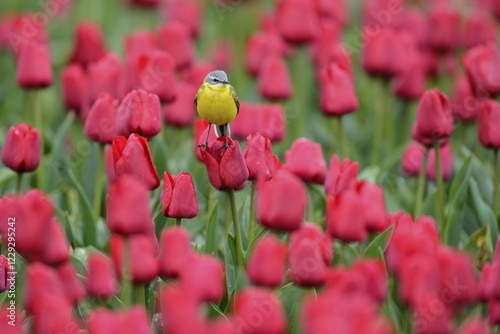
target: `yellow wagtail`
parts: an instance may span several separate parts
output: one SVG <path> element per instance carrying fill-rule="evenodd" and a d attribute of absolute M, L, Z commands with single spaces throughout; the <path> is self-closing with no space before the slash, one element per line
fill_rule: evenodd
<path fill-rule="evenodd" d="M 235 118 L 239 111 L 240 104 L 236 93 L 233 87 L 231 86 L 226 73 L 220 69 L 209 73 L 205 78 L 203 83 L 198 90 L 194 102 L 196 106 L 199 116 L 210 123 L 205 144 L 205 151 L 207 148 L 209 135 L 212 124 L 216 125 L 216 134 L 219 136 L 230 136 L 229 124 Z M 228 143 L 227 139 L 224 147 L 227 147 Z"/>

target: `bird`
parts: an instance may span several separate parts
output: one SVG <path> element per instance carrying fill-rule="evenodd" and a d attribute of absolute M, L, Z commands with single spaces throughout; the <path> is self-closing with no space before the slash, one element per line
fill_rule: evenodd
<path fill-rule="evenodd" d="M 209 122 L 209 126 L 205 146 L 205 150 L 207 150 L 210 131 L 212 124 L 216 126 L 215 130 L 218 137 L 222 136 L 226 136 L 226 141 L 223 147 L 228 148 L 228 138 L 230 135 L 229 123 L 239 114 L 240 104 L 239 99 L 234 88 L 229 82 L 227 74 L 222 70 L 216 70 L 207 74 L 202 84 L 198 90 L 194 102 L 199 116 Z"/>

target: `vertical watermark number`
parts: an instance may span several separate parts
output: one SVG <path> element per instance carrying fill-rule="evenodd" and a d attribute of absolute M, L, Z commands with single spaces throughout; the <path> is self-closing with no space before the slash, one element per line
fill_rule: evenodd
<path fill-rule="evenodd" d="M 15 270 L 16 266 L 16 254 L 15 250 L 16 230 L 16 217 L 9 217 L 7 224 L 7 257 L 8 261 L 7 272 L 7 284 L 8 288 L 7 297 L 9 301 L 7 309 L 8 310 L 7 315 L 8 320 L 7 321 L 10 326 L 16 326 L 16 276 L 17 272 Z"/>

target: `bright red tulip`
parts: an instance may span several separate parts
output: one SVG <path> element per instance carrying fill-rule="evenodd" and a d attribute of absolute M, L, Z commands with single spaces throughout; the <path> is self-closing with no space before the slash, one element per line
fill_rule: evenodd
<path fill-rule="evenodd" d="M 479 118 L 478 131 L 479 139 L 482 145 L 488 148 L 499 149 L 500 147 L 500 104 L 493 100 L 489 100 L 481 103 L 481 108 L 479 112 Z"/>
<path fill-rule="evenodd" d="M 174 101 L 165 105 L 164 112 L 164 120 L 166 124 L 183 127 L 191 125 L 193 123 L 196 113 L 196 107 L 193 102 L 193 98 L 196 94 L 198 87 L 189 83 L 181 82 L 176 85 L 176 97 Z"/>
<path fill-rule="evenodd" d="M 98 308 L 89 315 L 87 319 L 88 321 L 88 327 L 91 334 L 104 334 L 114 332 L 126 334 L 143 334 L 150 333 L 151 329 L 146 311 L 142 306 L 136 305 L 126 309 L 117 311 L 115 310 L 110 310 L 103 308 Z"/>
<path fill-rule="evenodd" d="M 2 160 L 3 164 L 18 173 L 30 172 L 36 170 L 40 162 L 41 150 L 41 139 L 38 130 L 33 128 L 24 122 L 13 126 L 8 130 L 2 150 Z"/>
<path fill-rule="evenodd" d="M 260 95 L 266 99 L 275 100 L 285 100 L 291 97 L 293 88 L 291 82 L 290 75 L 285 61 L 280 55 L 270 55 L 263 60 L 258 76 L 258 87 Z"/>
<path fill-rule="evenodd" d="M 189 232 L 181 227 L 172 227 L 164 230 L 161 235 L 160 244 L 161 246 L 159 258 L 159 267 L 160 275 L 167 277 L 178 277 L 183 267 L 189 263 L 190 258 L 193 254 Z"/>
<path fill-rule="evenodd" d="M 80 64 L 70 64 L 62 70 L 61 79 L 61 85 L 63 101 L 66 110 L 75 112 L 76 115 L 82 117 L 88 107 L 87 91 L 88 89 L 88 76 Z"/>
<path fill-rule="evenodd" d="M 347 69 L 336 63 L 331 63 L 323 68 L 320 73 L 320 107 L 324 114 L 328 115 L 339 116 L 356 111 L 360 105 L 354 89 L 352 78 Z"/>
<path fill-rule="evenodd" d="M 464 55 L 462 59 L 465 71 L 475 96 L 480 99 L 485 99 L 500 93 L 500 54 L 495 43 L 491 42 L 490 43 L 477 46 L 468 50 Z"/>
<path fill-rule="evenodd" d="M 319 184 L 323 184 L 326 176 L 326 164 L 320 144 L 314 142 L 306 138 L 299 138 L 293 142 L 290 149 L 285 152 L 285 163 L 283 167 L 297 176 L 305 182 L 310 182 Z"/>
<path fill-rule="evenodd" d="M 197 216 L 198 212 L 198 204 L 195 190 L 192 178 L 190 174 L 182 171 L 174 177 L 165 170 L 163 177 L 163 187 L 161 195 L 162 210 L 164 215 L 167 217 L 180 218 L 193 218 Z"/>
<path fill-rule="evenodd" d="M 385 27 L 387 28 L 381 28 L 378 34 L 367 35 L 365 38 L 364 48 L 362 50 L 362 66 L 367 73 L 373 76 L 380 76 L 391 77 L 398 73 L 402 67 L 402 55 L 397 53 L 400 49 L 398 34 L 393 29 Z"/>
<path fill-rule="evenodd" d="M 72 263 L 68 261 L 57 268 L 57 273 L 61 282 L 65 292 L 68 299 L 72 305 L 77 305 L 85 296 L 86 292 L 84 287 L 77 276 L 77 273 Z"/>
<path fill-rule="evenodd" d="M 261 180 L 259 179 L 267 180 L 271 179 L 276 167 L 276 158 L 273 154 L 270 140 L 259 133 L 247 136 L 247 143 L 243 153 L 249 172 L 249 180 Z"/>
<path fill-rule="evenodd" d="M 148 93 L 141 89 L 137 90 L 133 90 L 125 96 L 118 108 L 116 124 L 118 134 L 127 137 L 134 133 L 145 137 L 150 138 L 160 133 L 162 124 L 161 115 L 161 106 L 160 101 L 157 95 Z"/>
<path fill-rule="evenodd" d="M 80 22 L 76 29 L 74 49 L 70 61 L 72 63 L 78 63 L 85 67 L 91 63 L 96 62 L 102 58 L 105 54 L 105 48 L 101 29 L 97 24 L 90 22 Z"/>
<path fill-rule="evenodd" d="M 357 182 L 357 176 L 359 168 L 359 163 L 348 159 L 344 159 L 342 163 L 337 155 L 332 155 L 330 162 L 330 166 L 325 178 L 324 186 L 326 195 L 334 197 L 337 196 L 344 191 L 350 188 L 355 186 Z"/>
<path fill-rule="evenodd" d="M 166 51 L 174 57 L 177 68 L 184 68 L 190 66 L 194 60 L 194 46 L 192 40 L 191 41 L 190 29 L 187 25 L 178 21 L 174 21 L 160 27 L 158 34 L 159 44 L 160 48 Z"/>
<path fill-rule="evenodd" d="M 320 15 L 327 18 L 332 20 L 340 26 L 344 26 L 348 23 L 349 19 L 349 15 L 348 10 L 346 7 L 346 2 L 343 0 L 336 1 L 320 0 L 316 0 L 316 5 L 319 11 Z"/>
<path fill-rule="evenodd" d="M 281 56 L 284 54 L 285 48 L 284 42 L 276 32 L 257 32 L 251 35 L 246 45 L 245 62 L 246 69 L 250 74 L 254 76 L 258 74 L 263 63 L 266 58 L 274 55 Z"/>
<path fill-rule="evenodd" d="M 207 255 L 197 255 L 193 254 L 184 265 L 179 273 L 180 287 L 186 291 L 188 291 L 200 302 L 219 302 L 224 294 L 224 267 L 222 263 L 218 258 Z M 201 276 L 204 279 L 200 280 Z"/>
<path fill-rule="evenodd" d="M 259 132 L 265 137 L 269 138 L 271 142 L 280 141 L 283 139 L 285 130 L 285 122 L 284 111 L 280 104 L 251 104 L 242 102 L 240 106 L 240 111 L 235 119 L 231 124 L 231 133 L 234 138 L 245 139 L 249 136 Z"/>
<path fill-rule="evenodd" d="M 318 47 L 317 48 L 316 54 L 313 54 L 314 59 L 316 67 L 318 71 L 320 80 L 321 80 L 321 71 L 326 67 L 334 63 L 347 72 L 352 80 L 354 77 L 353 63 L 350 54 L 344 45 L 340 43 L 333 43 L 324 41 L 325 44 Z"/>
<path fill-rule="evenodd" d="M 118 292 L 118 282 L 113 264 L 110 259 L 103 254 L 97 252 L 90 255 L 88 259 L 88 273 L 86 287 L 88 295 L 98 298 L 110 298 Z"/>
<path fill-rule="evenodd" d="M 24 89 L 43 88 L 50 86 L 52 83 L 53 77 L 50 52 L 47 44 L 35 41 L 31 41 L 26 43 L 21 50 L 17 60 L 16 79 L 19 86 Z"/>
<path fill-rule="evenodd" d="M 89 64 L 88 69 L 88 95 L 90 104 L 94 103 L 102 93 L 108 93 L 117 98 L 121 97 L 122 83 L 122 66 L 118 57 L 114 53 L 109 53 L 96 62 Z"/>
<path fill-rule="evenodd" d="M 174 334 L 191 333 L 205 333 L 205 325 L 199 310 L 199 302 L 194 294 L 189 290 L 187 290 L 176 285 L 165 285 L 161 291 L 160 298 L 160 304 L 163 324 L 165 332 Z M 199 276 L 197 281 L 201 281 Z"/>
<path fill-rule="evenodd" d="M 465 76 L 462 76 L 457 82 L 452 96 L 450 100 L 451 108 L 453 117 L 458 120 L 464 122 L 471 122 L 477 119 L 478 114 L 481 106 L 481 102 L 476 98 L 472 90 L 469 82 Z"/>
<path fill-rule="evenodd" d="M 93 140 L 102 144 L 107 144 L 112 143 L 113 139 L 117 136 L 116 129 L 116 121 L 118 105 L 118 100 L 113 97 L 110 93 L 103 93 L 94 103 L 88 112 L 85 122 L 84 129 L 85 135 L 92 140 Z"/>
<path fill-rule="evenodd" d="M 277 14 L 276 12 L 277 23 L 279 31 L 285 40 L 294 43 L 301 43 L 308 42 L 314 39 L 319 32 L 319 18 L 312 1 L 304 0 L 280 0 L 277 4 Z"/>
<path fill-rule="evenodd" d="M 247 262 L 247 269 L 248 276 L 251 282 L 256 285 L 261 285 L 271 287 L 276 287 L 282 284 L 286 267 L 286 263 L 287 253 L 286 246 L 273 236 L 269 235 L 270 236 L 265 236 L 256 242 L 252 253 Z"/>

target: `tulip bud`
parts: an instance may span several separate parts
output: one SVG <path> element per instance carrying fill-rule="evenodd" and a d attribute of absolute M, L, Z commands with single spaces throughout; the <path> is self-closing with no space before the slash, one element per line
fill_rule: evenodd
<path fill-rule="evenodd" d="M 245 60 L 245 65 L 248 72 L 254 76 L 261 72 L 260 69 L 265 59 L 276 55 L 279 56 L 283 55 L 285 48 L 284 42 L 279 35 L 273 32 L 258 32 L 251 35 L 246 45 Z"/>
<path fill-rule="evenodd" d="M 272 142 L 281 141 L 284 136 L 285 126 L 285 119 L 283 109 L 280 105 L 275 103 L 267 104 L 251 104 L 242 102 L 240 107 L 240 111 L 235 119 L 231 124 L 231 134 L 236 138 L 245 139 L 249 136 L 259 132 L 265 137 L 269 138 Z"/>
<path fill-rule="evenodd" d="M 347 25 L 349 19 L 348 15 L 349 15 L 348 11 L 346 7 L 346 1 L 342 0 L 336 1 L 320 0 L 316 0 L 316 4 L 321 16 L 325 17 L 332 20 L 337 24 L 343 27 Z"/>
<path fill-rule="evenodd" d="M 193 97 L 196 96 L 197 87 L 191 84 L 182 82 L 177 85 L 177 95 L 174 101 L 166 105 L 164 109 L 164 119 L 165 123 L 175 126 L 188 126 L 192 124 L 196 113 L 196 108 L 193 102 Z"/>
<path fill-rule="evenodd" d="M 112 144 L 113 150 L 113 157 L 116 175 L 117 177 L 121 177 L 123 175 L 132 175 L 138 178 L 150 190 L 156 189 L 160 183 L 154 162 L 146 139 L 135 134 L 131 134 L 128 140 L 124 137 L 115 137 Z"/>
<path fill-rule="evenodd" d="M 87 67 L 90 63 L 99 61 L 105 54 L 105 49 L 101 30 L 99 26 L 91 22 L 80 22 L 76 29 L 74 49 L 70 61 L 72 63 L 78 63 L 85 67 Z"/>
<path fill-rule="evenodd" d="M 314 7 L 314 3 L 312 1 L 304 0 L 280 0 L 277 4 L 277 11 L 276 15 L 278 28 L 283 38 L 288 41 L 294 43 L 301 43 L 308 42 L 314 39 L 319 32 L 319 27 L 318 25 L 319 19 Z"/>
<path fill-rule="evenodd" d="M 147 30 L 140 30 L 125 36 L 125 50 L 126 58 L 128 59 L 143 53 L 153 51 L 158 48 L 158 43 L 157 39 L 156 32 L 151 31 Z"/>
<path fill-rule="evenodd" d="M 30 262 L 38 261 L 51 266 L 57 266 L 68 261 L 70 246 L 66 238 L 65 233 L 61 224 L 56 218 L 52 218 L 46 229 L 45 237 L 46 239 L 46 246 L 42 252 L 28 255 L 27 258 Z"/>
<path fill-rule="evenodd" d="M 161 276 L 170 277 L 177 277 L 181 271 L 183 267 L 189 263 L 189 259 L 193 255 L 189 233 L 181 227 L 172 227 L 164 230 L 161 235 L 161 246 L 159 260 L 159 268 Z"/>
<path fill-rule="evenodd" d="M 260 68 L 258 79 L 259 92 L 262 97 L 273 100 L 274 99 L 285 100 L 291 97 L 292 93 L 292 87 L 289 72 L 286 63 L 282 57 L 278 55 L 273 55 L 265 58 Z"/>
<path fill-rule="evenodd" d="M 465 76 L 462 76 L 457 82 L 454 92 L 451 98 L 451 106 L 452 114 L 457 120 L 464 122 L 473 122 L 477 117 L 481 106 L 481 102 L 476 98 L 472 90 L 469 82 Z"/>
<path fill-rule="evenodd" d="M 67 111 L 74 111 L 76 115 L 82 117 L 85 112 L 85 110 L 88 106 L 87 98 L 88 80 L 87 74 L 79 64 L 70 64 L 62 71 L 61 78 L 61 86 L 64 106 Z"/>
<path fill-rule="evenodd" d="M 459 13 L 452 9 L 445 6 L 435 6 L 430 12 L 428 16 L 428 20 L 427 24 L 428 28 L 427 37 L 427 44 L 438 53 L 448 53 L 454 50 L 459 44 L 460 38 L 459 31 L 457 28 L 460 24 L 460 18 Z"/>
<path fill-rule="evenodd" d="M 175 285 L 165 285 L 161 292 L 161 299 L 160 303 L 163 326 L 166 333 L 205 333 L 205 326 L 199 310 L 199 302 L 194 294 L 190 291 Z"/>
<path fill-rule="evenodd" d="M 285 161 L 284 168 L 299 177 L 305 182 L 310 182 L 319 184 L 323 184 L 326 176 L 326 163 L 323 156 L 321 145 L 306 138 L 299 138 L 293 142 L 290 150 L 287 150 L 285 154 Z"/>
<path fill-rule="evenodd" d="M 276 160 L 272 153 L 272 148 L 270 140 L 259 133 L 247 136 L 247 143 L 243 153 L 249 172 L 249 180 L 261 180 L 259 179 L 267 180 L 271 179 L 276 167 Z"/>
<path fill-rule="evenodd" d="M 120 60 L 118 58 L 115 54 L 109 53 L 95 63 L 91 63 L 88 67 L 88 95 L 90 104 L 94 103 L 102 93 L 108 93 L 116 98 L 121 97 L 122 71 Z"/>
<path fill-rule="evenodd" d="M 17 60 L 17 68 L 16 77 L 18 85 L 23 89 L 42 88 L 52 85 L 53 77 L 50 52 L 47 44 L 35 41 L 30 41 L 22 48 Z"/>
<path fill-rule="evenodd" d="M 118 108 L 116 124 L 118 134 L 124 136 L 128 136 L 133 133 L 149 138 L 150 138 L 160 133 L 162 124 L 161 121 L 161 108 L 160 101 L 157 95 L 148 93 L 141 89 L 132 91 L 125 96 Z"/>
<path fill-rule="evenodd" d="M 179 218 L 193 218 L 197 216 L 198 212 L 198 203 L 196 198 L 196 194 L 192 178 L 190 174 L 182 171 L 175 177 L 173 177 L 165 170 L 163 177 L 163 187 L 161 195 L 162 211 L 166 217 Z"/>
<path fill-rule="evenodd" d="M 2 150 L 2 160 L 3 164 L 18 173 L 30 172 L 36 170 L 40 162 L 41 150 L 41 139 L 38 130 L 31 127 L 25 123 L 20 123 L 13 126 L 8 130 Z"/>
<path fill-rule="evenodd" d="M 178 68 L 185 68 L 192 64 L 194 59 L 194 47 L 191 39 L 189 27 L 183 23 L 174 21 L 160 27 L 158 34 L 159 43 L 159 47 L 172 55 Z"/>
<path fill-rule="evenodd" d="M 321 76 L 321 71 L 326 67 L 334 63 L 347 72 L 352 81 L 354 77 L 354 73 L 352 61 L 350 54 L 344 45 L 340 43 L 334 44 L 329 41 L 323 42 L 326 44 L 319 46 L 315 60 L 315 64 L 320 76 Z"/>
<path fill-rule="evenodd" d="M 500 54 L 495 43 L 492 42 L 487 44 L 477 46 L 468 50 L 462 58 L 465 71 L 474 94 L 478 99 L 483 99 L 496 95 L 500 93 Z"/>
<path fill-rule="evenodd" d="M 268 228 L 284 231 L 292 231 L 299 228 L 303 218 L 307 202 L 307 196 L 305 188 L 299 178 L 285 170 L 281 169 L 276 171 L 272 179 L 268 181 L 262 180 L 258 181 L 257 186 L 256 211 L 259 223 Z"/>
<path fill-rule="evenodd" d="M 362 66 L 367 73 L 373 76 L 381 76 L 390 77 L 398 73 L 401 68 L 401 64 L 402 60 L 397 58 L 403 55 L 398 54 L 398 45 L 400 42 L 395 31 L 392 29 L 387 27 L 381 29 L 379 33 L 372 36 L 368 35 L 365 38 L 365 46 L 362 50 Z"/>
<path fill-rule="evenodd" d="M 84 128 L 85 135 L 92 140 L 104 144 L 111 143 L 116 136 L 116 120 L 118 104 L 118 100 L 113 97 L 110 93 L 103 93 L 94 103 L 90 109 L 86 117 Z"/>
<path fill-rule="evenodd" d="M 201 151 L 201 155 L 206 167 L 207 172 L 210 183 L 218 190 L 235 189 L 242 185 L 248 178 L 249 172 L 238 142 L 228 137 L 223 136 L 216 139 L 217 140 L 205 150 L 203 147 L 199 147 L 199 151 Z M 228 144 L 228 148 L 223 148 L 226 140 Z"/>
<path fill-rule="evenodd" d="M 115 272 L 111 260 L 101 253 L 96 252 L 90 255 L 88 259 L 88 273 L 86 285 L 87 292 L 90 296 L 98 298 L 110 298 L 118 292 L 118 284 Z"/>
<path fill-rule="evenodd" d="M 207 255 L 194 255 L 189 257 L 188 261 L 182 268 L 179 274 L 180 284 L 181 289 L 188 291 L 200 302 L 219 302 L 224 294 L 224 266 L 218 258 Z M 199 279 L 203 276 L 203 280 Z"/>
<path fill-rule="evenodd" d="M 88 324 L 89 332 L 93 334 L 104 334 L 113 332 L 124 333 L 150 333 L 151 328 L 146 311 L 142 306 L 132 306 L 130 308 L 118 311 L 114 310 L 110 310 L 103 308 L 98 308 L 88 316 Z"/>
<path fill-rule="evenodd" d="M 203 23 L 203 9 L 202 4 L 197 1 L 189 0 L 171 0 L 160 2 L 164 5 L 162 11 L 164 18 L 164 22 L 172 22 L 176 21 L 181 22 L 187 27 L 191 37 L 195 37 L 197 36 L 201 26 Z"/>
<path fill-rule="evenodd" d="M 324 114 L 328 115 L 339 116 L 353 112 L 358 109 L 359 103 L 354 88 L 351 76 L 349 74 L 346 69 L 335 63 L 331 63 L 323 68 L 320 73 L 320 107 Z"/>
<path fill-rule="evenodd" d="M 494 21 L 488 15 L 479 10 L 475 10 L 467 20 L 465 24 L 464 43 L 466 48 L 468 49 L 478 45 L 484 44 L 496 41 L 496 26 Z"/>
<path fill-rule="evenodd" d="M 478 131 L 479 139 L 482 145 L 488 148 L 496 149 L 500 149 L 500 105 L 495 101 L 493 100 L 483 101 L 479 114 L 479 118 Z"/>
<path fill-rule="evenodd" d="M 330 162 L 330 167 L 324 181 L 326 195 L 334 197 L 337 196 L 344 191 L 356 185 L 357 181 L 357 176 L 359 168 L 358 162 L 344 159 L 341 163 L 337 155 L 332 155 Z"/>
<path fill-rule="evenodd" d="M 76 305 L 84 298 L 86 293 L 83 285 L 79 280 L 75 269 L 72 263 L 68 261 L 61 265 L 57 269 L 57 273 L 65 292 L 68 299 L 72 305 Z"/>
<path fill-rule="evenodd" d="M 286 246 L 274 237 L 270 235 L 264 237 L 256 242 L 252 255 L 249 258 L 247 264 L 247 271 L 249 278 L 253 284 L 271 287 L 276 287 L 282 285 L 285 270 L 287 253 Z"/>

